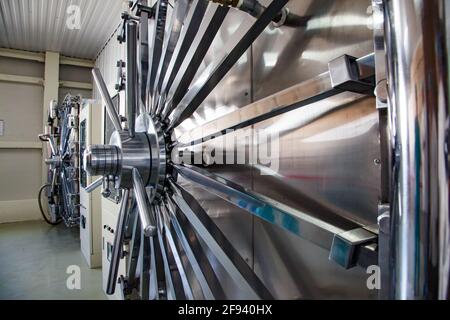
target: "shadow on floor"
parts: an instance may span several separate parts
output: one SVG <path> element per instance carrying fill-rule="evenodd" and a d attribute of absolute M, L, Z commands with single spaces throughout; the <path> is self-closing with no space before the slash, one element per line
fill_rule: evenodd
<path fill-rule="evenodd" d="M 54 227 L 40 221 L 0 224 L 0 299 L 62 300 L 71 299 L 102 300 L 107 298 L 102 289 L 102 274 L 101 269 L 89 269 L 81 253 L 78 228 L 69 229 L 62 225 Z M 68 266 L 80 266 L 81 274 L 81 290 L 68 290 L 66 283 L 70 274 L 66 273 Z"/>

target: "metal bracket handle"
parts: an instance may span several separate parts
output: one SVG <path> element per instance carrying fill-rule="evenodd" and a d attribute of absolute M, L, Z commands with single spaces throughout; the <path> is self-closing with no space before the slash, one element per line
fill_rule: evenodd
<path fill-rule="evenodd" d="M 143 182 L 141 176 L 135 167 L 133 170 L 133 184 L 136 198 L 137 202 L 139 216 L 140 218 L 143 231 L 146 236 L 152 236 L 156 235 L 157 230 L 155 217 L 153 215 L 149 210 L 149 205 L 148 200 Z"/>

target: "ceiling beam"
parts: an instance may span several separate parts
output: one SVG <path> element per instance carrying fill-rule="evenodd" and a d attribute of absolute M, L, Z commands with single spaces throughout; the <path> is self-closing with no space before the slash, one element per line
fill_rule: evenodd
<path fill-rule="evenodd" d="M 95 66 L 95 62 L 94 60 L 82 59 L 69 57 L 61 56 L 60 59 L 60 64 L 63 65 L 70 65 L 75 66 L 88 68 L 92 68 Z"/>
<path fill-rule="evenodd" d="M 93 87 L 92 83 L 79 82 L 71 81 L 60 81 L 60 87 L 65 88 L 79 89 L 88 90 L 92 90 L 93 88 Z"/>
<path fill-rule="evenodd" d="M 12 49 L 0 48 L 0 56 L 3 57 L 18 59 L 36 61 L 41 63 L 45 62 L 45 54 L 43 53 L 32 52 L 28 51 L 18 50 Z"/>
<path fill-rule="evenodd" d="M 4 57 L 16 59 L 27 60 L 39 62 L 44 63 L 45 61 L 45 53 L 34 52 L 21 50 L 2 48 L 0 48 L 0 57 Z M 92 68 L 96 65 L 94 60 L 76 58 L 63 56 L 60 56 L 59 65 L 68 65 L 88 68 Z"/>
<path fill-rule="evenodd" d="M 42 143 L 40 142 L 12 141 L 0 141 L 0 149 L 42 149 Z"/>
<path fill-rule="evenodd" d="M 35 77 L 23 76 L 4 74 L 0 74 L 0 82 L 18 83 L 23 84 L 27 84 L 43 86 L 44 84 L 44 80 L 43 78 Z"/>
<path fill-rule="evenodd" d="M 29 84 L 33 85 L 44 86 L 45 82 L 44 78 L 25 76 L 20 76 L 16 75 L 4 74 L 0 73 L 0 82 L 4 82 L 24 84 Z M 61 80 L 63 81 L 59 81 L 59 87 L 62 88 L 80 89 L 85 90 L 92 90 L 93 88 L 92 83 L 82 82 L 71 81 L 67 81 Z"/>

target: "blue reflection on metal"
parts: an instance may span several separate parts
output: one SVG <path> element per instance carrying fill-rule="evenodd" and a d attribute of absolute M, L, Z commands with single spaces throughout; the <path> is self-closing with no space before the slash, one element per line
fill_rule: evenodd
<path fill-rule="evenodd" d="M 271 207 L 266 206 L 262 206 L 257 208 L 255 214 L 258 216 L 271 223 L 274 223 L 275 221 L 275 216 Z"/>
<path fill-rule="evenodd" d="M 283 227 L 288 230 L 296 234 L 300 234 L 299 226 L 298 221 L 293 218 L 292 216 L 288 215 L 283 215 L 282 224 Z"/>
<path fill-rule="evenodd" d="M 300 236 L 300 223 L 297 218 L 269 204 L 255 195 L 248 194 L 249 191 L 243 189 L 239 186 L 235 186 L 233 183 L 222 178 L 216 178 L 220 181 L 214 181 L 214 178 L 212 174 L 205 172 L 200 173 L 201 169 L 192 167 L 178 166 L 174 166 L 180 174 L 191 180 L 199 183 L 209 189 L 220 191 L 226 200 L 251 213 L 270 223 L 277 225 L 288 231 Z"/>

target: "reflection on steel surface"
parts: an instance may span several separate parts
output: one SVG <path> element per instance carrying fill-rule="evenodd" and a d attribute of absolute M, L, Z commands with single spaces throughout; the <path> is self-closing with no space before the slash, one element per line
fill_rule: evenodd
<path fill-rule="evenodd" d="M 195 167 L 175 166 L 176 170 L 185 178 L 198 184 L 210 192 L 214 193 L 237 206 L 267 221 L 291 232 L 299 236 L 307 239 L 327 249 L 331 247 L 332 236 L 345 230 L 288 207 L 245 189 L 231 182 Z M 303 225 L 309 225 L 308 229 Z"/>
<path fill-rule="evenodd" d="M 373 99 L 365 99 L 358 103 L 362 96 L 357 94 L 342 93 L 264 121 L 263 125 L 285 133 L 287 137 L 281 150 L 286 176 L 274 179 L 262 179 L 257 168 L 242 166 L 214 166 L 205 168 L 218 175 L 308 214 L 316 215 L 330 223 L 345 218 L 363 225 L 376 223 L 379 186 L 379 167 L 375 163 L 379 156 L 377 117 Z M 252 50 L 238 61 L 231 74 L 226 77 L 191 117 L 176 129 L 176 136 L 181 144 L 205 137 L 241 122 L 239 109 L 246 109 L 252 101 L 255 106 L 261 100 L 294 86 L 305 84 L 327 71 L 329 61 L 344 54 L 360 57 L 370 54 L 373 50 L 372 31 L 366 27 L 371 21 L 371 16 L 366 13 L 371 1 L 319 1 L 290 1 L 288 5 L 290 11 L 302 16 L 311 16 L 314 22 L 305 28 L 277 28 L 268 27 L 252 46 Z M 374 298 L 378 292 L 370 292 L 366 287 L 367 276 L 363 270 L 354 269 L 346 272 L 328 261 L 328 253 L 277 227 L 250 216 L 219 198 L 191 184 L 186 183 L 210 215 L 246 259 L 277 298 Z M 307 144 L 308 150 L 297 147 L 304 135 L 308 135 L 312 127 L 317 134 L 333 129 L 332 123 L 338 119 L 345 130 L 339 131 L 338 136 L 353 133 L 352 123 L 357 124 L 362 104 L 363 115 L 371 117 L 364 130 L 359 124 L 359 131 L 367 133 L 359 137 L 357 146 L 349 139 L 345 143 Z M 227 29 L 236 30 L 243 19 L 231 20 L 222 33 L 223 39 L 217 46 L 233 35 Z M 209 62 L 216 57 L 212 49 L 206 58 Z M 302 176 L 321 179 L 289 179 Z M 233 135 L 240 139 L 240 130 L 236 130 Z M 222 138 L 217 138 L 207 143 L 214 144 Z M 279 106 L 274 100 L 271 109 Z M 339 179 L 326 179 L 336 175 Z M 261 2 L 268 6 L 270 0 Z M 275 66 L 265 65 L 275 61 Z M 256 112 L 259 108 L 253 108 L 251 113 Z M 192 140 L 187 132 L 192 132 Z"/>
<path fill-rule="evenodd" d="M 180 68 L 177 75 L 173 81 L 172 85 L 168 89 L 166 100 L 162 101 L 166 104 L 162 113 L 162 117 L 165 118 L 173 111 L 186 93 L 205 55 L 214 39 L 228 12 L 229 8 L 221 6 L 210 5 L 202 21 L 202 25 L 200 27 L 191 44 L 192 46 Z M 189 24 L 195 24 L 196 19 L 192 19 Z M 186 37 L 191 36 L 191 34 L 186 33 Z"/>
<path fill-rule="evenodd" d="M 207 97 L 238 60 L 264 30 L 266 26 L 270 23 L 274 16 L 279 13 L 284 6 L 289 1 L 285 0 L 274 0 L 244 35 L 239 33 L 225 46 L 224 55 L 207 67 L 207 68 L 201 75 L 196 82 L 192 84 L 189 90 L 177 106 L 170 123 L 169 130 L 174 129 L 193 113 Z"/>
<path fill-rule="evenodd" d="M 178 187 L 171 181 L 169 182 L 173 192 L 172 199 L 180 209 L 196 231 L 199 236 L 204 240 L 214 254 L 216 258 L 222 265 L 229 274 L 244 295 L 252 299 L 272 299 L 272 296 L 259 279 L 235 250 L 220 230 L 198 204 L 193 197 L 179 186 Z"/>
<path fill-rule="evenodd" d="M 343 92 L 343 91 L 333 87 L 329 72 L 326 72 L 313 79 L 301 83 L 277 93 L 271 96 L 251 104 L 218 119 L 214 120 L 181 135 L 178 140 L 182 142 L 182 146 L 200 143 L 213 137 L 217 137 L 229 130 L 233 130 L 240 129 L 301 107 L 309 105 L 316 102 L 338 94 Z M 373 54 L 371 54 L 357 60 L 361 70 L 365 71 L 368 70 L 362 66 L 374 66 Z M 365 79 L 373 77 L 374 73 L 370 72 L 361 74 L 361 79 Z M 361 95 L 354 94 L 356 99 Z"/>
<path fill-rule="evenodd" d="M 121 258 L 123 251 L 123 244 L 125 233 L 126 221 L 128 212 L 129 200 L 129 190 L 125 190 L 122 201 L 120 207 L 115 233 L 113 249 L 111 257 L 111 261 L 109 267 L 107 282 L 106 294 L 113 294 L 115 290 L 116 285 L 116 281 L 118 274 L 119 261 Z"/>
<path fill-rule="evenodd" d="M 349 222 L 344 221 L 339 224 L 333 225 L 317 218 L 284 205 L 264 196 L 244 188 L 232 182 L 217 176 L 199 168 L 175 165 L 177 172 L 187 179 L 199 185 L 206 190 L 213 193 L 222 198 L 256 216 L 270 223 L 275 225 L 328 250 L 333 249 L 330 257 L 346 267 L 351 265 L 350 260 L 354 260 L 353 251 L 348 253 L 347 262 L 341 262 L 340 252 L 337 252 L 336 246 L 336 239 L 344 239 L 340 246 L 340 251 L 344 250 L 344 248 L 357 246 L 376 239 L 376 235 Z M 363 231 L 356 234 L 355 230 Z"/>
<path fill-rule="evenodd" d="M 449 249 L 449 232 L 448 145 L 448 59 L 442 51 L 448 40 L 444 10 L 448 5 L 448 1 L 421 1 L 389 0 L 386 4 L 387 54 L 388 58 L 390 107 L 391 114 L 394 157 L 392 180 L 394 190 L 391 206 L 392 236 L 391 258 L 392 280 L 391 297 L 399 299 L 449 299 Z"/>

